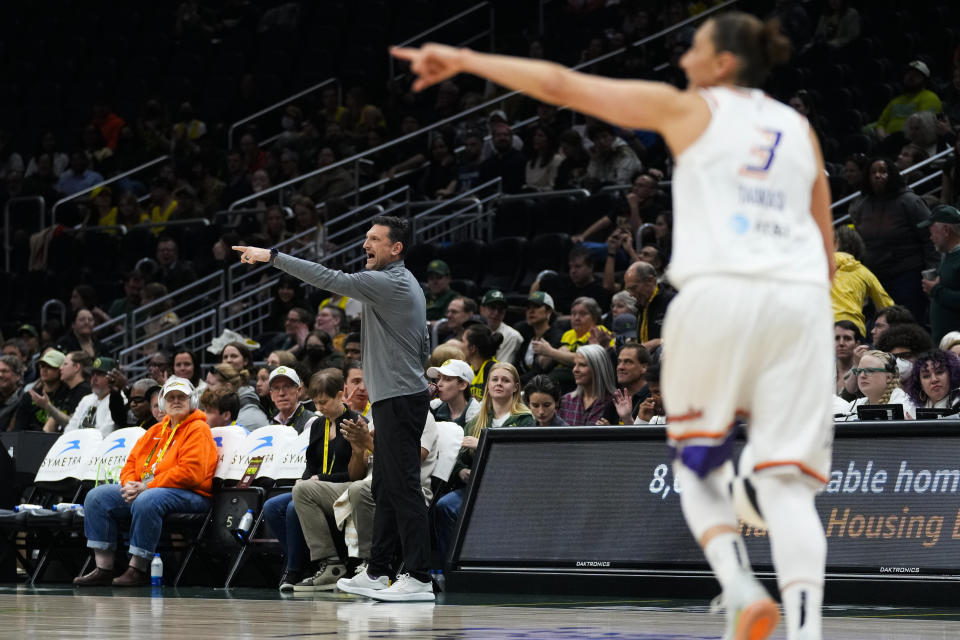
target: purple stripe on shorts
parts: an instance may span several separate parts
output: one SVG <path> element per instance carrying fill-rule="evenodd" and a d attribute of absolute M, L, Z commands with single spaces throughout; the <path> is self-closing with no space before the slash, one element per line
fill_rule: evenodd
<path fill-rule="evenodd" d="M 722 442 L 714 446 L 686 444 L 679 448 L 679 455 L 681 462 L 696 473 L 699 477 L 703 478 L 715 469 L 719 467 L 732 457 L 736 432 L 735 427 Z M 671 453 L 675 459 L 678 454 L 677 446 L 670 445 Z"/>

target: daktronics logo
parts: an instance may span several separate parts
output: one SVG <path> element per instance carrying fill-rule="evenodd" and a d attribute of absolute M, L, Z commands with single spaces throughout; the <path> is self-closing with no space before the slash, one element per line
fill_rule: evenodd
<path fill-rule="evenodd" d="M 881 574 L 882 573 L 896 573 L 903 574 L 907 573 L 918 574 L 920 573 L 920 567 L 888 567 L 880 566 L 879 570 Z"/>
<path fill-rule="evenodd" d="M 609 561 L 576 561 L 576 567 L 609 568 L 611 564 Z"/>

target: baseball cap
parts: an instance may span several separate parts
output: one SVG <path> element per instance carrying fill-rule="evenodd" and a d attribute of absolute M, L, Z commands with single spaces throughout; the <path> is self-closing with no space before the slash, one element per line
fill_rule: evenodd
<path fill-rule="evenodd" d="M 58 369 L 61 367 L 65 359 L 65 354 L 54 349 L 50 349 L 38 360 L 41 362 L 53 368 Z"/>
<path fill-rule="evenodd" d="M 500 305 L 506 306 L 508 304 L 505 296 L 502 291 L 494 289 L 485 293 L 481 301 L 481 305 L 485 306 Z"/>
<path fill-rule="evenodd" d="M 535 304 L 549 307 L 551 310 L 555 310 L 555 305 L 551 295 L 543 291 L 537 291 L 530 294 L 528 298 L 528 303 L 533 303 Z"/>
<path fill-rule="evenodd" d="M 285 366 L 278 366 L 269 374 L 268 385 L 277 377 L 285 377 L 292 381 L 295 385 L 299 386 L 301 385 L 301 381 L 297 373 L 293 368 Z"/>
<path fill-rule="evenodd" d="M 915 70 L 919 72 L 923 75 L 928 78 L 930 77 L 930 71 L 927 65 L 923 62 L 919 60 L 914 60 L 907 65 L 908 67 Z"/>
<path fill-rule="evenodd" d="M 27 333 L 33 337 L 39 337 L 38 331 L 33 325 L 29 324 L 21 324 L 17 331 L 19 334 Z"/>
<path fill-rule="evenodd" d="M 616 315 L 613 322 L 613 332 L 618 337 L 635 337 L 637 330 L 637 317 L 629 313 Z"/>
<path fill-rule="evenodd" d="M 432 367 L 427 370 L 427 376 L 432 379 L 438 378 L 443 375 L 459 378 L 469 383 L 473 382 L 474 373 L 469 364 L 462 360 L 446 360 L 440 367 Z"/>
<path fill-rule="evenodd" d="M 929 227 L 936 222 L 948 224 L 960 224 L 960 210 L 950 205 L 942 204 L 933 208 L 930 216 L 928 219 L 917 224 L 917 227 L 922 229 Z"/>
<path fill-rule="evenodd" d="M 430 262 L 427 268 L 427 273 L 436 273 L 440 275 L 446 276 L 451 274 L 450 267 L 445 261 L 437 259 Z"/>
<path fill-rule="evenodd" d="M 115 359 L 107 357 L 98 357 L 93 361 L 92 370 L 97 372 L 108 373 L 118 366 Z"/>
<path fill-rule="evenodd" d="M 160 393 L 160 398 L 165 398 L 171 391 L 179 391 L 189 396 L 194 392 L 194 388 L 191 382 L 184 378 L 176 376 L 170 376 L 163 386 Z"/>

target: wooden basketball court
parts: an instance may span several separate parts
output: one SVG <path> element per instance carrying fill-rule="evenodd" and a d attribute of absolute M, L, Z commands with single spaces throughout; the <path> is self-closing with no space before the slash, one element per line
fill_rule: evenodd
<path fill-rule="evenodd" d="M 374 638 L 497 639 L 547 639 L 680 640 L 719 639 L 723 631 L 723 615 L 710 613 L 706 602 L 651 600 L 580 599 L 549 596 L 442 595 L 436 603 L 380 603 L 339 593 L 286 597 L 267 589 L 215 590 L 205 588 L 123 589 L 101 588 L 81 591 L 66 587 L 36 588 L 0 587 L 0 638 L 69 638 L 187 640 L 206 638 L 343 638 L 351 640 Z M 939 640 L 960 637 L 960 610 L 880 607 L 827 607 L 825 639 Z M 785 638 L 782 624 L 774 638 Z"/>

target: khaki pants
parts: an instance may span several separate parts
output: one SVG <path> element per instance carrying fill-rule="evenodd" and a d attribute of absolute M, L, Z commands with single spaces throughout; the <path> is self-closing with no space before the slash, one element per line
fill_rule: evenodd
<path fill-rule="evenodd" d="M 352 508 L 352 515 L 358 538 L 358 554 L 361 559 L 369 559 L 372 537 L 375 506 L 372 495 L 370 477 L 358 481 L 341 483 L 316 480 L 303 480 L 295 485 L 292 492 L 293 500 L 310 554 L 310 559 L 315 561 L 336 557 L 337 553 L 327 516 L 333 517 L 333 506 L 338 497 L 346 491 Z"/>

